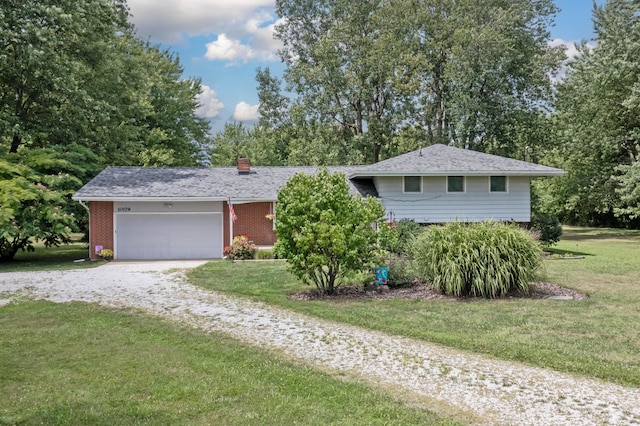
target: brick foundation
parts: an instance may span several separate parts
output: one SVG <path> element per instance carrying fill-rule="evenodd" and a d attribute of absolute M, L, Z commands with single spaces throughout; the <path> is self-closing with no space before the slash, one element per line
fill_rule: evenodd
<path fill-rule="evenodd" d="M 113 202 L 97 201 L 93 201 L 89 203 L 90 214 L 89 223 L 90 228 L 89 237 L 89 252 L 91 260 L 99 258 L 95 253 L 95 245 L 101 245 L 105 249 L 109 249 L 114 250 L 113 237 Z"/>

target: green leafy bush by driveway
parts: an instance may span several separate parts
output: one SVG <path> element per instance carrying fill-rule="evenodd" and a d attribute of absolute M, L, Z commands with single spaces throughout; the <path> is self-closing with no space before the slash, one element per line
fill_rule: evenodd
<path fill-rule="evenodd" d="M 278 257 L 285 258 L 292 273 L 307 284 L 315 284 L 320 293 L 333 294 L 343 279 L 368 267 L 377 249 L 377 232 L 371 224 L 381 222 L 384 212 L 380 201 L 370 197 L 363 199 L 352 195 L 346 182 L 346 176 L 340 172 L 332 174 L 326 169 L 321 169 L 315 176 L 302 173 L 295 174 L 280 191 L 276 208 L 276 233 L 278 238 L 274 249 Z"/>
<path fill-rule="evenodd" d="M 443 226 L 431 226 L 413 244 L 413 256 L 417 270 L 425 279 L 445 294 L 458 297 L 471 295 L 489 298 L 502 297 L 512 291 L 520 291 L 526 293 L 530 291 L 530 282 L 541 262 L 541 248 L 528 232 L 515 225 L 496 222 L 470 223 L 453 222 Z"/>

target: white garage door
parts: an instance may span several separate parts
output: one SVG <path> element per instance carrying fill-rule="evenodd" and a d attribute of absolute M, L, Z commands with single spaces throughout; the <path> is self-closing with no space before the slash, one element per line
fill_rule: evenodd
<path fill-rule="evenodd" d="M 198 214 L 136 214 L 116 215 L 116 258 L 121 260 L 130 259 L 199 259 L 222 258 L 222 214 Z"/>

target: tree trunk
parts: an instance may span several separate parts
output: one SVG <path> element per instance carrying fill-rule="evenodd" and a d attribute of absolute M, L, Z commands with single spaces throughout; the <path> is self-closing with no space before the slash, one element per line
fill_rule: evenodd
<path fill-rule="evenodd" d="M 19 147 L 22 143 L 22 139 L 21 138 L 18 134 L 14 133 L 10 150 L 9 152 L 12 153 L 16 153 Z"/>
<path fill-rule="evenodd" d="M 377 143 L 374 144 L 373 157 L 373 163 L 375 163 L 379 162 L 379 160 L 381 149 L 381 144 Z"/>
<path fill-rule="evenodd" d="M 21 245 L 14 243 L 16 242 L 10 243 L 8 239 L 2 238 L 0 241 L 0 263 L 12 261 L 17 253 Z"/>

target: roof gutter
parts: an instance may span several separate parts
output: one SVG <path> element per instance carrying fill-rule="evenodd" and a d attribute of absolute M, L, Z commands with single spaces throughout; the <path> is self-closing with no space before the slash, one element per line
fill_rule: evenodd
<path fill-rule="evenodd" d="M 486 171 L 454 171 L 456 170 L 437 172 L 432 172 L 426 173 L 418 171 L 379 172 L 370 173 L 362 172 L 356 172 L 349 175 L 349 178 L 361 178 L 409 176 L 431 176 L 435 177 L 444 176 L 517 176 L 534 177 L 557 176 L 563 176 L 567 173 L 563 170 L 557 169 L 556 170 L 542 171 L 502 171 L 498 170 Z"/>
<path fill-rule="evenodd" d="M 178 197 L 180 196 L 172 197 L 128 197 L 124 196 L 108 197 L 82 196 L 73 195 L 72 199 L 79 202 L 86 201 L 104 201 L 127 202 L 188 202 L 211 201 L 226 201 L 228 198 L 218 197 Z"/>

